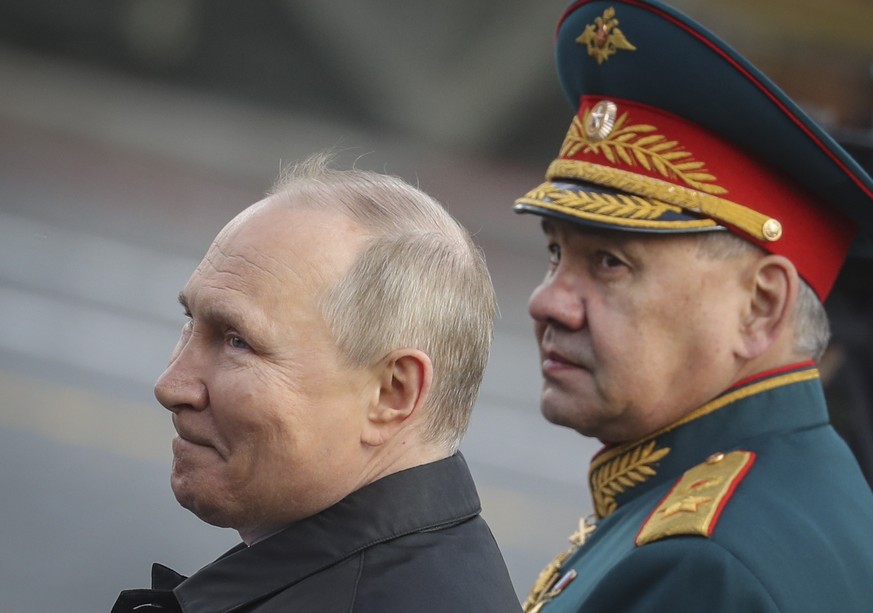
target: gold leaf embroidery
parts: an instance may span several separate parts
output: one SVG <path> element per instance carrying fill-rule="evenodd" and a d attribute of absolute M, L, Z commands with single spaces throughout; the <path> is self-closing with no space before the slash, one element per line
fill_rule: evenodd
<path fill-rule="evenodd" d="M 638 164 L 647 171 L 655 171 L 666 179 L 678 179 L 686 185 L 708 194 L 725 194 L 727 190 L 714 183 L 718 179 L 706 170 L 704 163 L 694 159 L 692 153 L 682 148 L 676 140 L 669 140 L 663 135 L 656 133 L 657 127 L 645 124 L 626 125 L 630 117 L 626 111 L 619 117 L 608 137 L 595 142 L 587 137 L 583 128 L 584 123 L 588 121 L 590 110 L 586 110 L 582 118 L 574 117 L 559 154 L 563 158 L 571 158 L 581 151 L 586 154 L 602 155 L 613 165 L 623 164 L 632 168 Z"/>
<path fill-rule="evenodd" d="M 658 219 L 667 211 L 681 212 L 681 208 L 661 202 L 627 194 L 602 194 L 561 189 L 554 186 L 550 183 L 544 183 L 537 188 L 528 193 L 524 198 L 539 201 L 549 200 L 556 205 L 580 211 L 588 214 L 642 220 Z"/>
<path fill-rule="evenodd" d="M 575 179 L 603 186 L 656 201 L 658 205 L 666 204 L 707 216 L 693 221 L 670 222 L 662 219 L 652 220 L 621 220 L 620 225 L 663 228 L 668 227 L 696 228 L 711 227 L 720 221 L 734 226 L 760 240 L 779 240 L 781 224 L 775 219 L 735 202 L 637 172 L 587 161 L 571 159 L 557 159 L 550 164 L 546 174 L 548 180 L 555 181 Z M 523 197 L 516 201 L 517 205 L 528 204 L 550 208 L 548 203 L 531 201 Z"/>
<path fill-rule="evenodd" d="M 652 466 L 664 457 L 670 452 L 669 448 L 656 449 L 656 441 L 651 441 L 617 457 L 613 460 L 596 469 L 590 477 L 591 488 L 596 512 L 600 517 L 604 517 L 612 513 L 618 507 L 614 497 L 644 482 L 657 473 Z"/>

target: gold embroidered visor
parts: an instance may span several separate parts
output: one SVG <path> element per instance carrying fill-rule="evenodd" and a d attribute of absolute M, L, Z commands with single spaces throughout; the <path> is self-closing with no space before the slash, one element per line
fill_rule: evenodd
<path fill-rule="evenodd" d="M 662 233 L 698 232 L 728 229 L 772 252 L 783 254 L 798 262 L 810 244 L 823 240 L 824 244 L 843 242 L 844 225 L 836 223 L 832 212 L 779 173 L 718 136 L 682 118 L 637 102 L 584 95 L 557 157 L 545 173 L 547 181 L 516 200 L 515 211 L 555 217 L 582 224 L 615 229 Z M 833 279 L 819 279 L 813 274 L 805 277 L 811 285 L 825 293 Z"/>

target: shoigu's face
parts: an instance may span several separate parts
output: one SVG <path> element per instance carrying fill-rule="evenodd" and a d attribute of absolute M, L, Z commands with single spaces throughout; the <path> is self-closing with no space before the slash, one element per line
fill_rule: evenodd
<path fill-rule="evenodd" d="M 594 231 L 572 223 L 547 219 L 543 223 L 550 261 L 544 281 L 532 293 L 529 304 L 540 349 L 543 384 L 540 409 L 548 420 L 612 444 L 637 439 L 673 422 L 730 386 L 735 369 L 733 348 L 740 326 L 743 275 L 733 261 L 701 257 L 694 236 L 656 236 L 627 232 Z"/>
<path fill-rule="evenodd" d="M 178 501 L 208 523 L 237 529 L 246 540 L 255 539 L 329 506 L 358 487 L 356 467 L 360 466 L 360 432 L 372 394 L 371 372 L 346 366 L 322 317 L 317 302 L 326 289 L 339 280 L 352 263 L 363 243 L 363 231 L 341 216 L 313 211 L 291 211 L 268 200 L 249 208 L 221 232 L 179 296 L 188 318 L 169 364 L 154 386 L 157 399 L 170 410 L 177 435 L 173 441 L 172 489 Z"/>

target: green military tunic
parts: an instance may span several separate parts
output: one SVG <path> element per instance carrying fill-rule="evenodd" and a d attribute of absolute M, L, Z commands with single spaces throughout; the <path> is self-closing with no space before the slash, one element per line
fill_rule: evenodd
<path fill-rule="evenodd" d="M 809 363 L 762 375 L 739 384 L 675 424 L 640 441 L 601 451 L 591 464 L 590 481 L 596 513 L 570 540 L 575 544 L 544 571 L 525 605 L 525 610 L 546 613 L 629 613 L 638 611 L 713 612 L 873 612 L 873 496 L 849 450 L 830 425 L 817 370 Z"/>

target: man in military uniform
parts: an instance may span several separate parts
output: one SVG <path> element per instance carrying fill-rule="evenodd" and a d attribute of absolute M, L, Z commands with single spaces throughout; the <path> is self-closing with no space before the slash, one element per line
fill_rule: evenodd
<path fill-rule="evenodd" d="M 873 229 L 873 181 L 829 136 L 755 68 L 707 31 L 672 9 L 652 0 L 582 0 L 573 4 L 558 24 L 557 59 L 561 83 L 576 112 L 557 159 L 548 167 L 546 182 L 516 201 L 515 211 L 540 216 L 548 247 L 548 271 L 528 303 L 540 348 L 543 380 L 541 408 L 547 420 L 601 440 L 606 446 L 592 460 L 589 477 L 595 512 L 571 538 L 571 547 L 544 570 L 524 605 L 527 612 L 740 611 L 873 611 L 873 497 L 847 447 L 830 426 L 816 364 L 828 341 L 828 322 L 822 306 L 854 238 Z"/>

